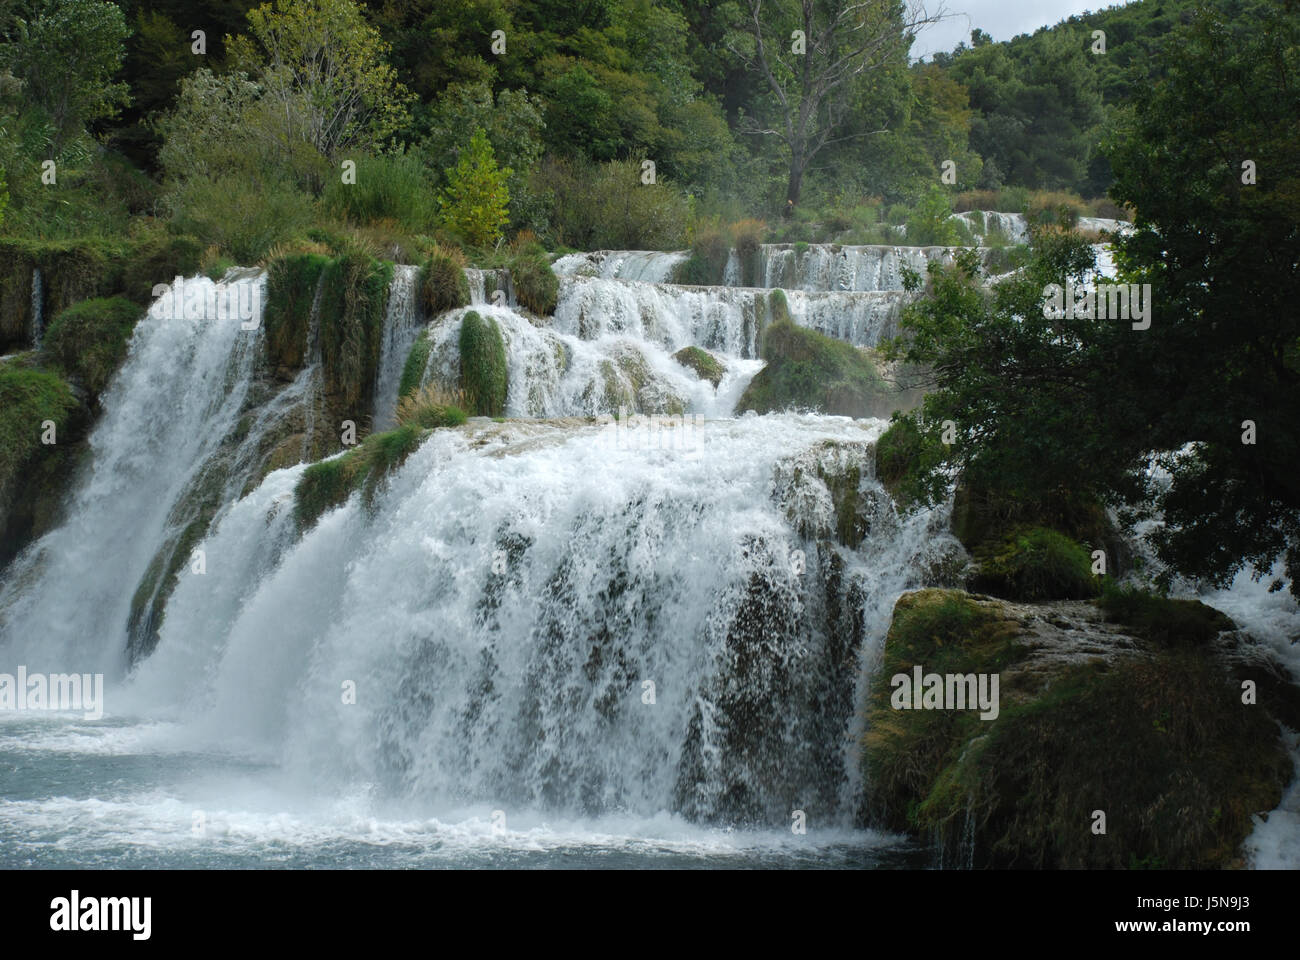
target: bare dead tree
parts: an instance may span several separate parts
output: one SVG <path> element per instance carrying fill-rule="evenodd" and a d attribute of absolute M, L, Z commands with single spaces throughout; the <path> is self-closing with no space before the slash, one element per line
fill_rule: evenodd
<path fill-rule="evenodd" d="M 943 19 L 942 8 L 930 15 L 918 0 L 782 0 L 770 0 L 765 13 L 763 0 L 744 0 L 748 13 L 729 49 L 766 80 L 776 102 L 777 125 L 767 127 L 751 122 L 745 132 L 777 137 L 788 151 L 790 167 L 786 195 L 787 216 L 799 199 L 806 170 L 819 152 L 832 144 L 885 131 L 866 131 L 838 137 L 852 106 L 853 80 L 885 69 L 905 55 L 918 29 Z"/>

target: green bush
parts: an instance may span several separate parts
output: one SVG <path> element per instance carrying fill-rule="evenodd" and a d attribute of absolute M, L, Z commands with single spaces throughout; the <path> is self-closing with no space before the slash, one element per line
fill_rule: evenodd
<path fill-rule="evenodd" d="M 554 210 L 548 239 L 552 245 L 565 245 L 579 250 L 624 249 L 675 250 L 684 247 L 690 214 L 687 198 L 675 185 L 661 177 L 655 184 L 642 184 L 640 164 L 634 160 L 612 161 L 602 164 L 553 159 L 543 163 L 534 178 L 533 193 L 554 198 Z"/>
<path fill-rule="evenodd" d="M 396 419 L 400 424 L 415 426 L 424 429 L 459 426 L 466 422 L 467 417 L 460 405 L 460 398 L 446 394 L 437 384 L 429 384 L 403 397 L 396 408 Z"/>
<path fill-rule="evenodd" d="M 18 361 L 11 360 L 0 364 L 0 490 L 4 489 L 25 462 L 44 447 L 42 443 L 43 423 L 53 421 L 56 431 L 55 440 L 59 442 L 59 434 L 68 423 L 77 403 L 68 384 L 56 374 L 47 371 L 20 366 Z"/>
<path fill-rule="evenodd" d="M 343 183 L 340 176 L 328 181 L 321 199 L 322 210 L 334 217 L 355 224 L 366 224 L 382 221 L 391 222 L 412 233 L 432 233 L 438 222 L 438 209 L 432 183 L 423 164 L 417 157 L 404 154 L 364 156 L 357 159 L 355 183 Z"/>
<path fill-rule="evenodd" d="M 463 319 L 459 339 L 462 392 L 470 412 L 475 416 L 504 416 L 508 389 L 508 375 L 505 348 L 501 333 L 494 319 L 481 317 L 477 312 L 469 311 Z"/>
<path fill-rule="evenodd" d="M 979 565 L 972 579 L 972 589 L 1016 600 L 1029 601 L 1056 599 L 1084 599 L 1096 596 L 1100 589 L 1099 578 L 1091 573 L 1091 557 L 1082 546 L 1057 531 L 1042 527 L 1016 529 L 1000 542 L 986 542 L 976 551 L 975 558 Z"/>
<path fill-rule="evenodd" d="M 946 484 L 934 468 L 944 459 L 945 448 L 932 432 L 925 432 L 913 414 L 894 413 L 890 427 L 878 438 L 875 449 L 877 477 L 890 493 L 900 507 L 906 507 L 914 502 L 928 502 L 937 481 Z"/>
<path fill-rule="evenodd" d="M 267 299 L 262 316 L 265 332 L 266 349 L 273 364 L 295 369 L 301 368 L 306 360 L 311 313 L 321 274 L 330 261 L 325 255 L 309 253 L 292 253 L 274 258 L 268 266 Z"/>
<path fill-rule="evenodd" d="M 678 270 L 681 283 L 693 285 L 717 285 L 722 283 L 733 243 L 729 231 L 716 226 L 698 228 L 692 243 L 690 257 Z"/>
<path fill-rule="evenodd" d="M 463 253 L 455 247 L 436 246 L 421 271 L 419 286 L 421 299 L 426 314 L 431 317 L 448 310 L 456 309 L 469 305 L 471 298 L 468 282 L 464 272 L 466 261 Z"/>
<path fill-rule="evenodd" d="M 295 518 L 300 532 L 308 529 L 327 511 L 346 502 L 358 490 L 367 504 L 371 503 L 381 481 L 400 465 L 421 444 L 422 432 L 418 426 L 407 424 L 386 432 L 369 436 L 363 443 L 340 456 L 306 467 L 295 488 Z"/>
<path fill-rule="evenodd" d="M 289 241 L 307 227 L 312 214 L 312 199 L 305 193 L 271 179 L 257 183 L 238 176 L 229 175 L 214 179 L 194 178 L 184 184 L 174 198 L 173 229 L 194 236 L 205 246 L 214 244 L 242 264 L 258 263 L 276 244 Z"/>
<path fill-rule="evenodd" d="M 1236 629 L 1235 623 L 1220 611 L 1194 600 L 1171 599 L 1131 586 L 1122 586 L 1107 580 L 1096 603 L 1108 620 L 1125 626 L 1144 638 L 1166 647 L 1204 647 L 1222 632 Z"/>
<path fill-rule="evenodd" d="M 424 375 L 431 349 L 428 328 L 419 334 L 409 351 L 403 369 L 398 392 L 399 401 L 418 390 L 422 384 Z"/>
<path fill-rule="evenodd" d="M 381 349 L 385 309 L 393 268 L 391 263 L 376 260 L 359 251 L 353 251 L 330 261 L 323 270 L 321 306 L 321 350 L 327 391 L 348 406 L 354 406 L 371 393 L 377 372 Z"/>
<path fill-rule="evenodd" d="M 559 279 L 551 268 L 549 258 L 543 253 L 523 253 L 512 258 L 509 267 L 517 301 L 524 307 L 541 316 L 553 314 L 558 301 Z"/>
<path fill-rule="evenodd" d="M 87 300 L 66 309 L 57 316 L 47 331 L 42 346 L 46 358 L 70 376 L 81 381 L 92 395 L 97 396 L 106 388 L 112 376 L 126 356 L 130 337 L 136 323 L 143 314 L 142 308 L 132 301 L 118 297 Z"/>

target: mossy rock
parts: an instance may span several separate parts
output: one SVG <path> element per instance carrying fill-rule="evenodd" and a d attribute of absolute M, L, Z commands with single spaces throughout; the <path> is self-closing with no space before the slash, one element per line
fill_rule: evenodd
<path fill-rule="evenodd" d="M 896 413 L 889 428 L 878 438 L 875 448 L 876 464 L 876 476 L 902 509 L 916 502 L 927 500 L 935 485 L 932 479 L 935 469 L 943 460 L 944 448 L 930 435 L 925 434 L 914 416 Z"/>
<path fill-rule="evenodd" d="M 373 389 L 381 352 L 385 310 L 393 269 L 392 263 L 376 260 L 360 252 L 348 252 L 327 264 L 323 271 L 321 305 L 321 350 L 326 390 L 345 408 L 358 409 L 364 398 L 369 398 Z"/>
<path fill-rule="evenodd" d="M 86 300 L 68 308 L 58 315 L 48 329 L 42 345 L 42 352 L 48 362 L 60 368 L 68 375 L 82 382 L 93 397 L 97 397 L 105 388 L 127 354 L 130 337 L 137 322 L 145 312 L 137 303 L 118 297 Z"/>
<path fill-rule="evenodd" d="M 262 314 L 268 358 L 272 366 L 293 370 L 299 369 L 306 363 L 311 314 L 321 276 L 331 259 L 323 255 L 311 253 L 294 253 L 275 258 L 268 266 L 267 287 L 267 301 Z"/>
<path fill-rule="evenodd" d="M 1130 586 L 1120 586 L 1108 581 L 1096 603 L 1110 622 L 1120 624 L 1138 636 L 1162 647 L 1205 647 L 1223 632 L 1236 630 L 1236 624 L 1225 614 L 1196 600 L 1167 598 Z"/>
<path fill-rule="evenodd" d="M 974 557 L 977 565 L 972 575 L 970 586 L 975 590 L 1015 600 L 1029 601 L 1059 599 L 1087 599 L 1100 594 L 1101 578 L 1093 574 L 1091 556 L 1083 547 L 1064 535 L 1045 527 L 1024 527 L 1015 529 L 999 541 L 987 541 L 976 550 Z"/>
<path fill-rule="evenodd" d="M 869 793 L 867 821 L 932 839 L 949 861 L 983 867 L 1058 868 L 1156 866 L 1193 869 L 1240 865 L 1239 847 L 1252 828 L 1252 815 L 1276 807 L 1291 776 L 1291 764 L 1278 727 L 1266 711 L 1243 703 L 1234 677 L 1217 661 L 1181 650 L 1154 649 L 1103 659 L 1054 658 L 1027 634 L 1025 609 L 953 591 L 927 590 L 902 596 L 897 604 L 882 659 L 870 685 L 863 762 Z M 978 710 L 894 709 L 891 678 L 920 664 L 926 674 L 1000 674 L 1001 706 L 996 719 L 980 720 Z M 1107 833 L 1093 834 L 1094 810 L 1105 811 Z"/>
<path fill-rule="evenodd" d="M 426 314 L 431 317 L 446 311 L 461 308 L 470 304 L 471 296 L 467 278 L 464 273 L 465 261 L 458 253 L 438 248 L 421 269 L 419 285 L 421 303 Z"/>
<path fill-rule="evenodd" d="M 459 339 L 461 374 L 461 388 L 470 414 L 485 416 L 504 416 L 508 386 L 507 362 L 503 338 L 494 319 L 483 317 L 473 310 L 463 317 Z"/>
<path fill-rule="evenodd" d="M 849 344 L 781 320 L 770 325 L 762 333 L 761 355 L 768 363 L 752 380 L 737 404 L 737 414 L 753 410 L 759 414 L 777 412 L 792 408 L 862 418 L 891 413 L 894 402 L 893 391 L 880 377 L 869 357 Z"/>
<path fill-rule="evenodd" d="M 427 327 L 417 337 L 410 349 L 404 364 L 398 391 L 398 401 L 412 394 L 422 386 L 431 350 L 431 342 Z"/>
<path fill-rule="evenodd" d="M 550 266 L 549 258 L 543 253 L 527 253 L 516 256 L 510 261 L 509 268 L 516 299 L 520 305 L 541 317 L 553 314 L 558 302 L 559 279 Z"/>
<path fill-rule="evenodd" d="M 724 364 L 711 354 L 697 346 L 688 346 L 673 354 L 673 359 L 678 363 L 692 370 L 700 379 L 708 381 L 716 388 L 721 381 L 726 371 Z"/>
<path fill-rule="evenodd" d="M 325 512 L 346 502 L 354 492 L 360 492 L 367 503 L 371 502 L 380 482 L 405 461 L 407 457 L 419 447 L 425 432 L 415 425 L 407 424 L 386 432 L 369 436 L 357 447 L 335 458 L 311 465 L 304 471 L 295 488 L 295 520 L 300 531 L 305 531 L 314 525 Z"/>
<path fill-rule="evenodd" d="M 35 537 L 53 527 L 59 517 L 67 488 L 81 461 L 91 416 L 84 392 L 79 392 L 57 374 L 31 365 L 31 355 L 0 362 L 0 570 Z M 53 423 L 53 443 L 44 443 L 47 423 Z"/>

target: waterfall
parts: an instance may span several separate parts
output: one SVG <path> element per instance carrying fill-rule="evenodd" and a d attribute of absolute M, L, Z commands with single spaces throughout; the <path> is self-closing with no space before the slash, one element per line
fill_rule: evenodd
<path fill-rule="evenodd" d="M 633 280 L 651 283 L 666 283 L 672 279 L 677 268 L 688 259 L 689 253 L 682 251 L 671 252 L 649 251 L 597 251 L 588 253 L 575 253 L 559 257 L 553 265 L 553 270 L 562 277 L 572 275 L 613 279 Z"/>
<path fill-rule="evenodd" d="M 39 267 L 34 266 L 32 271 L 31 290 L 32 334 L 33 345 L 38 348 L 41 346 L 44 332 L 44 316 L 43 309 L 44 301 L 43 278 L 42 272 Z"/>
<path fill-rule="evenodd" d="M 128 696 L 189 713 L 188 736 L 245 746 L 278 759 L 299 783 L 346 792 L 365 782 L 389 797 L 417 798 L 434 810 L 478 802 L 576 815 L 679 813 L 706 822 L 786 823 L 792 805 L 815 810 L 822 824 L 851 824 L 857 787 L 854 694 L 859 672 L 875 656 L 897 592 L 916 582 L 943 537 L 934 515 L 901 522 L 869 471 L 880 423 L 788 416 L 699 423 L 688 436 L 665 439 L 608 427 L 524 422 L 436 433 L 406 462 L 369 511 L 355 500 L 329 514 L 298 543 L 285 547 L 284 506 L 296 474 L 281 471 L 227 514 L 206 542 L 228 577 L 177 591 L 161 649 L 137 674 Z M 861 505 L 872 532 L 856 550 L 830 542 L 836 509 L 814 466 L 862 469 Z M 342 704 L 338 690 L 351 680 L 360 694 L 355 704 Z"/>
<path fill-rule="evenodd" d="M 419 333 L 418 317 L 419 313 L 416 291 L 419 267 L 396 264 L 390 286 L 385 318 L 380 360 L 373 401 L 373 428 L 377 431 L 389 429 L 395 424 L 394 413 L 398 399 L 398 389 L 408 351 Z"/>

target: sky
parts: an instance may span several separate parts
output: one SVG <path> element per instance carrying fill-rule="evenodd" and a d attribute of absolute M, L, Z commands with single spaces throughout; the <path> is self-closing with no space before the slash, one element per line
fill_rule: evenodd
<path fill-rule="evenodd" d="M 971 29 L 978 27 L 991 35 L 995 41 L 1004 41 L 1022 33 L 1030 33 L 1042 26 L 1052 25 L 1073 14 L 1119 5 L 1122 0 L 1005 0 L 925 0 L 926 9 L 933 13 L 941 3 L 947 16 L 943 21 L 922 31 L 912 49 L 913 58 L 926 57 L 937 51 L 949 51 L 964 40 L 968 45 Z"/>

